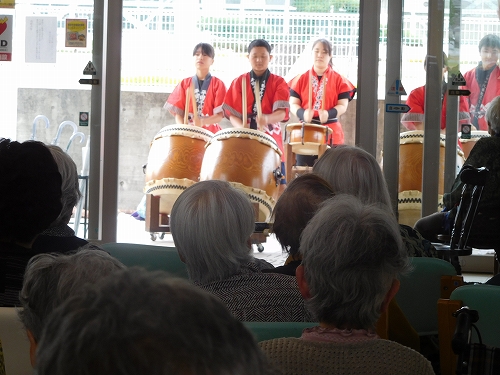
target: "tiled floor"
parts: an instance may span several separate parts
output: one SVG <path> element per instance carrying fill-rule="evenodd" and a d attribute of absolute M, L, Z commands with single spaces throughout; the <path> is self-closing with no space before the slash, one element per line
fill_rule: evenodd
<path fill-rule="evenodd" d="M 171 234 L 165 234 L 163 239 L 158 238 L 153 242 L 149 233 L 145 231 L 145 225 L 144 221 L 138 221 L 127 214 L 121 213 L 118 216 L 118 227 L 117 242 L 123 242 L 138 243 L 156 245 L 163 245 L 174 246 Z M 276 266 L 283 264 L 287 256 L 283 253 L 280 245 L 274 236 L 270 235 L 263 244 L 264 248 L 264 252 L 259 252 L 254 244 L 254 256 L 265 260 Z M 489 279 L 493 274 L 489 273 L 470 272 L 463 275 L 466 282 L 484 282 Z"/>

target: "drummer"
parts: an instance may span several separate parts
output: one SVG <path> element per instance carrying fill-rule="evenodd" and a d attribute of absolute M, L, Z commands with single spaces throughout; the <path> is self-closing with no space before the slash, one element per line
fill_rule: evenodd
<path fill-rule="evenodd" d="M 290 92 L 290 110 L 298 117 L 301 122 L 327 125 L 332 131 L 327 144 L 344 144 L 344 135 L 339 117 L 344 114 L 356 91 L 352 83 L 333 69 L 332 56 L 332 45 L 327 39 L 318 39 L 313 43 L 312 50 L 313 67 L 308 71 L 298 76 L 289 82 Z M 297 165 L 302 166 L 306 165 L 312 166 L 317 156 L 296 155 Z"/>
<path fill-rule="evenodd" d="M 194 76 L 183 79 L 176 87 L 169 97 L 164 106 L 175 118 L 176 124 L 184 124 L 185 119 L 186 97 L 186 91 L 190 89 L 191 83 L 194 85 L 194 95 L 196 99 L 197 112 L 198 116 L 194 116 L 193 103 L 189 99 L 189 113 L 188 122 L 193 125 L 200 126 L 214 133 L 222 129 L 218 123 L 222 120 L 223 116 L 222 104 L 226 93 L 226 88 L 223 82 L 210 74 L 210 68 L 213 64 L 215 55 L 214 48 L 209 43 L 198 43 L 193 50 L 194 63 L 196 71 Z"/>
<path fill-rule="evenodd" d="M 270 72 L 268 66 L 273 57 L 270 53 L 272 49 L 268 42 L 262 39 L 255 39 L 248 46 L 248 57 L 252 70 L 234 79 L 229 88 L 225 97 L 223 107 L 225 114 L 229 119 L 234 127 L 256 129 L 264 132 L 273 138 L 282 152 L 281 164 L 282 174 L 285 175 L 283 142 L 280 122 L 289 120 L 289 88 L 283 78 Z M 247 123 L 243 124 L 242 95 L 242 83 L 243 77 L 246 81 L 246 88 L 247 106 L 245 110 L 247 114 Z M 254 88 L 257 81 L 259 82 L 262 115 L 258 116 L 257 104 L 254 93 Z M 284 189 L 287 180 L 282 179 L 280 191 Z"/>

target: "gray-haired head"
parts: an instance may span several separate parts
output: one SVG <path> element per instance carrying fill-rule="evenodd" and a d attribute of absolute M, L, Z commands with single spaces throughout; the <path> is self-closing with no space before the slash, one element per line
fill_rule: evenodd
<path fill-rule="evenodd" d="M 490 128 L 490 134 L 493 136 L 500 136 L 500 96 L 496 96 L 490 103 L 488 108 L 486 112 L 486 119 L 488 124 Z"/>
<path fill-rule="evenodd" d="M 81 193 L 79 187 L 79 183 L 77 167 L 73 159 L 58 146 L 52 145 L 47 145 L 47 147 L 51 153 L 58 167 L 59 173 L 61 174 L 62 182 L 61 186 L 62 196 L 61 198 L 63 207 L 58 217 L 51 226 L 67 225 L 71 217 L 73 209 L 79 201 L 81 197 Z"/>
<path fill-rule="evenodd" d="M 81 290 L 85 284 L 92 284 L 97 282 L 113 272 L 125 268 L 123 264 L 102 250 L 89 250 L 83 249 L 71 254 L 47 253 L 35 255 L 29 262 L 25 271 L 23 286 L 20 295 L 20 301 L 23 309 L 18 311 L 20 318 L 25 328 L 31 332 L 36 342 L 40 339 L 42 330 L 50 313 L 67 299 Z"/>
<path fill-rule="evenodd" d="M 341 145 L 326 151 L 313 167 L 313 172 L 319 175 L 329 182 L 335 194 L 351 194 L 356 196 L 364 203 L 382 203 L 391 208 L 391 202 L 386 182 L 381 169 L 375 158 L 368 152 L 356 146 Z"/>
<path fill-rule="evenodd" d="M 231 186 L 228 182 L 216 180 L 200 181 L 193 185 L 180 194 L 172 208 L 170 218 L 171 231 L 175 245 L 181 258 L 185 263 L 191 280 L 202 283 L 222 280 L 238 272 L 243 264 L 252 261 L 251 250 L 249 239 L 254 230 L 255 220 L 253 207 L 247 195 L 241 191 Z"/>
<path fill-rule="evenodd" d="M 331 324 L 338 328 L 373 329 L 380 315 L 382 304 L 393 282 L 408 266 L 408 257 L 403 247 L 398 223 L 385 206 L 380 204 L 365 205 L 357 198 L 351 195 L 338 195 L 325 202 L 303 231 L 301 241 L 302 266 L 311 297 L 307 302 L 310 309 L 319 321 Z"/>
<path fill-rule="evenodd" d="M 233 317 L 218 298 L 184 280 L 170 277 L 164 272 L 148 272 L 143 269 L 131 268 L 114 274 L 97 285 L 87 287 L 84 292 L 68 300 L 51 315 L 44 330 L 37 354 L 37 375 L 106 375 L 110 374 L 133 375 L 140 374 L 163 375 L 179 374 L 202 375 L 216 374 L 223 375 L 256 375 L 268 373 L 269 367 L 253 336 L 242 323 Z"/>

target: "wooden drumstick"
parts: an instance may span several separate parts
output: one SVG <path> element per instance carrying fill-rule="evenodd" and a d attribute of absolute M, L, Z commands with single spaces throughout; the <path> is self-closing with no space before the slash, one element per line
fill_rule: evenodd
<path fill-rule="evenodd" d="M 261 105 L 259 81 L 256 81 L 255 84 L 254 88 L 254 92 L 257 110 L 257 116 L 260 118 L 262 115 L 262 109 Z"/>
<path fill-rule="evenodd" d="M 192 81 L 189 90 L 190 88 L 190 94 L 192 102 L 193 111 L 194 119 L 194 124 L 197 124 L 199 119 L 197 107 L 196 98 L 194 92 L 194 84 Z"/>
<path fill-rule="evenodd" d="M 326 109 L 325 108 L 326 96 L 325 85 L 326 79 L 324 76 L 322 79 L 322 110 Z"/>
<path fill-rule="evenodd" d="M 313 101 L 312 94 L 312 83 L 313 77 L 311 69 L 309 72 L 309 78 L 308 95 L 308 109 L 312 109 L 312 99 Z"/>
<path fill-rule="evenodd" d="M 246 89 L 246 74 L 243 78 L 242 76 L 242 121 L 243 127 L 247 127 L 247 99 L 246 94 L 247 96 Z"/>
<path fill-rule="evenodd" d="M 188 123 L 189 108 L 190 90 L 188 89 L 186 89 L 186 100 L 185 107 L 184 120 L 184 124 L 187 125 Z"/>

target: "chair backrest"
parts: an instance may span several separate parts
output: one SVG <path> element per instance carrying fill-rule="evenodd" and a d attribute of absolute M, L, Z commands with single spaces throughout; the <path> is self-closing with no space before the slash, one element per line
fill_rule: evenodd
<path fill-rule="evenodd" d="M 297 338 L 301 336 L 304 329 L 318 325 L 318 323 L 308 322 L 243 322 L 248 329 L 250 329 L 258 341 L 271 340 L 269 339 L 288 337 L 295 337 Z"/>
<path fill-rule="evenodd" d="M 0 307 L 0 337 L 4 356 L 6 375 L 31 375 L 33 371 L 30 360 L 30 350 L 29 341 L 27 337 L 26 332 L 21 323 L 16 312 L 16 308 L 12 307 Z"/>
<path fill-rule="evenodd" d="M 181 261 L 179 256 L 175 247 L 127 243 L 107 243 L 100 246 L 106 251 L 119 260 L 128 267 L 137 266 L 141 266 L 148 270 L 161 270 L 166 271 L 175 276 L 184 278 L 188 278 L 187 270 L 185 264 Z"/>
<path fill-rule="evenodd" d="M 476 325 L 482 337 L 483 344 L 495 347 L 500 348 L 500 286 L 483 284 L 481 285 L 466 285 L 456 289 L 451 293 L 450 300 L 460 300 L 464 306 L 468 306 L 472 310 L 477 310 L 479 314 L 479 319 Z M 472 342 L 479 343 L 475 330 L 473 330 Z"/>
<path fill-rule="evenodd" d="M 401 286 L 396 296 L 396 300 L 409 322 L 420 336 L 434 334 L 438 334 L 437 302 L 441 296 L 442 289 L 441 284 L 441 277 L 445 275 L 456 275 L 456 270 L 452 264 L 443 260 L 435 258 L 419 257 L 415 257 L 410 259 L 413 269 L 409 274 L 401 277 Z"/>

